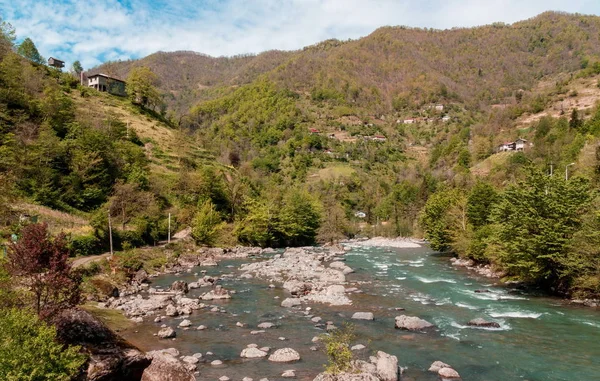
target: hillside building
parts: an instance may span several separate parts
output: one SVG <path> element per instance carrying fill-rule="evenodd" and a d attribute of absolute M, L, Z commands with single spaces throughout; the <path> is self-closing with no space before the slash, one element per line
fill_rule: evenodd
<path fill-rule="evenodd" d="M 53 57 L 50 57 L 48 60 L 48 65 L 53 67 L 61 69 L 64 67 L 65 63 L 64 61 L 57 59 Z"/>
<path fill-rule="evenodd" d="M 88 81 L 88 86 L 102 92 L 107 92 L 114 95 L 122 96 L 126 95 L 125 87 L 126 85 L 125 81 L 103 74 L 96 74 L 87 77 Z"/>

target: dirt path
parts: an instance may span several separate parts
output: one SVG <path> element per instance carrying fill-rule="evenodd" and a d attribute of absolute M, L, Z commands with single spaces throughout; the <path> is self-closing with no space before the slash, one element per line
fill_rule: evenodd
<path fill-rule="evenodd" d="M 101 261 L 103 259 L 107 259 L 110 257 L 110 253 L 105 253 L 103 254 L 91 256 L 80 257 L 73 260 L 71 264 L 73 269 L 74 268 L 75 268 L 83 266 L 89 264 L 93 262 Z"/>

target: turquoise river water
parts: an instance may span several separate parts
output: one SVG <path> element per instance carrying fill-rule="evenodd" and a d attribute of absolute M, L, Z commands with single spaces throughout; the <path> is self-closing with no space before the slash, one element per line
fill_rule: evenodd
<path fill-rule="evenodd" d="M 561 300 L 521 293 L 451 265 L 449 259 L 426 248 L 410 249 L 356 247 L 346 255 L 346 263 L 357 271 L 347 276 L 349 286 L 359 287 L 363 293 L 351 295 L 353 306 L 336 307 L 314 304 L 309 314 L 333 321 L 338 327 L 349 319 L 354 311 L 369 311 L 375 314 L 375 321 L 353 321 L 357 334 L 356 342 L 366 345 L 367 349 L 358 353 L 359 357 L 367 357 L 378 349 L 396 355 L 405 369 L 402 380 L 426 381 L 439 379 L 426 370 L 435 359 L 451 364 L 465 380 L 476 381 L 591 381 L 600 380 L 600 310 L 569 305 Z M 213 303 L 225 309 L 227 313 L 216 313 L 205 310 L 195 311 L 190 320 L 196 325 L 205 324 L 209 329 L 202 331 L 177 329 L 177 340 L 159 340 L 152 335 L 160 329 L 158 323 L 144 322 L 122 333 L 125 337 L 145 350 L 175 347 L 184 355 L 212 352 L 206 359 L 220 359 L 225 363 L 217 368 L 204 362 L 199 364 L 199 380 L 215 380 L 224 375 L 236 381 L 246 376 L 258 379 L 266 377 L 271 381 L 280 379 L 284 370 L 295 368 L 298 380 L 310 380 L 324 368 L 325 356 L 321 351 L 311 351 L 311 338 L 324 332 L 312 323 L 302 310 L 290 310 L 279 306 L 286 296 L 282 288 L 270 289 L 263 279 L 238 279 L 240 264 L 259 259 L 223 260 L 217 268 L 194 268 L 193 272 L 205 270 L 212 275 L 233 274 L 221 282 L 224 287 L 237 292 L 231 300 Z M 242 349 L 251 343 L 273 348 L 292 347 L 301 354 L 302 360 L 293 364 L 276 364 L 263 359 L 244 360 L 239 356 Z M 394 317 L 401 314 L 418 316 L 436 324 L 436 330 L 426 333 L 411 333 L 394 329 Z M 195 281 L 198 277 L 191 274 L 167 275 L 153 279 L 153 286 L 167 287 L 175 280 Z M 498 330 L 466 327 L 467 321 L 479 317 L 497 322 L 502 326 Z M 278 327 L 258 335 L 249 334 L 262 321 L 274 322 Z M 180 321 L 176 318 L 162 322 L 175 328 Z M 197 296 L 207 290 L 191 290 L 190 295 Z M 247 324 L 246 328 L 235 327 L 238 321 Z M 490 290 L 485 293 L 474 293 L 478 289 Z M 404 308 L 403 312 L 395 311 L 396 306 Z"/>

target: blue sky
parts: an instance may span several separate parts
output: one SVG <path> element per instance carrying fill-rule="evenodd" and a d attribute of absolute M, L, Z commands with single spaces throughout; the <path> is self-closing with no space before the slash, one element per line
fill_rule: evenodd
<path fill-rule="evenodd" d="M 85 0 L 0 0 L 0 15 L 17 29 L 18 38 L 31 37 L 44 57 L 53 56 L 65 60 L 69 66 L 75 60 L 80 60 L 86 69 L 107 60 L 137 58 L 159 51 L 191 50 L 215 56 L 254 53 L 272 49 L 294 50 L 329 38 L 348 39 L 361 37 L 384 25 L 402 25 L 439 28 L 464 27 L 487 24 L 497 21 L 510 23 L 532 17 L 546 10 L 555 10 L 600 15 L 600 0 L 347 0 Z"/>

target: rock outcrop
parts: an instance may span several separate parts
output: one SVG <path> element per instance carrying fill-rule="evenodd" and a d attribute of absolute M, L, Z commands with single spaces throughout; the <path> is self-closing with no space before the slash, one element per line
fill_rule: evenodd
<path fill-rule="evenodd" d="M 357 312 L 352 315 L 352 319 L 361 320 L 374 320 L 374 316 L 373 313 L 369 312 Z"/>
<path fill-rule="evenodd" d="M 65 344 L 82 346 L 90 356 L 85 373 L 85 381 L 94 381 L 140 380 L 144 371 L 151 363 L 151 359 L 142 352 L 113 332 L 100 321 L 87 312 L 79 309 L 70 309 L 62 312 L 53 320 L 57 330 L 57 339 Z"/>

